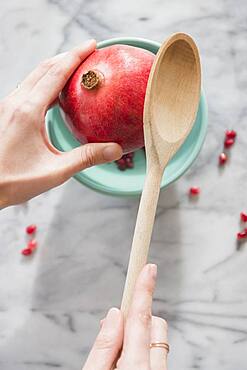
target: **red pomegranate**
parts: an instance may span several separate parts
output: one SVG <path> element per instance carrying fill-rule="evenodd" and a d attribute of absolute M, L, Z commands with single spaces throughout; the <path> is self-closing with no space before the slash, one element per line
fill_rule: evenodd
<path fill-rule="evenodd" d="M 82 143 L 93 142 L 117 142 L 122 146 L 124 153 L 134 151 L 144 146 L 143 125 L 143 113 L 144 101 L 147 83 L 154 56 L 151 52 L 135 47 L 124 45 L 115 45 L 94 51 L 78 68 L 67 83 L 60 96 L 60 104 L 65 114 L 65 120 L 69 128 L 77 139 Z"/>

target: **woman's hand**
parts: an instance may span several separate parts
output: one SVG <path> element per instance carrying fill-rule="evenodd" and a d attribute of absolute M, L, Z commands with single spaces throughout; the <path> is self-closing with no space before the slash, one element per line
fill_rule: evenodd
<path fill-rule="evenodd" d="M 119 145 L 114 143 L 104 144 L 88 144 L 66 153 L 59 152 L 49 143 L 45 129 L 45 115 L 49 107 L 53 105 L 62 89 L 73 72 L 86 57 L 95 50 L 96 44 L 93 39 L 69 52 L 58 55 L 41 63 L 10 95 L 0 102 L 0 208 L 26 201 L 37 195 L 63 183 L 75 173 L 93 165 L 115 160 L 121 157 L 122 151 Z"/>
<path fill-rule="evenodd" d="M 155 286 L 157 267 L 154 265 L 146 265 L 141 273 L 137 282 L 132 304 L 125 325 L 121 311 L 115 308 L 111 309 L 102 323 L 102 326 L 94 345 L 90 353 L 83 370 L 110 370 L 114 369 L 121 370 L 167 370 L 167 349 L 160 347 L 149 348 L 151 343 L 167 343 L 167 326 L 166 321 L 158 317 L 152 317 L 152 297 Z"/>

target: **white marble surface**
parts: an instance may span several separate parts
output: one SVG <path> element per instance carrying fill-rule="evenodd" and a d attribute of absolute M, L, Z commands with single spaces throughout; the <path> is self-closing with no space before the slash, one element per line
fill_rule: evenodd
<path fill-rule="evenodd" d="M 170 329 L 169 334 L 172 350 L 169 360 L 170 369 L 231 370 L 246 369 L 247 327 L 247 245 L 236 251 L 235 235 L 239 228 L 239 212 L 247 209 L 246 190 L 247 172 L 246 168 L 247 80 L 247 4 L 245 0 L 187 0 L 138 0 L 103 0 L 10 0 L 1 2 L 0 43 L 0 96 L 4 96 L 42 59 L 69 48 L 91 36 L 99 40 L 111 37 L 128 35 L 145 37 L 161 41 L 171 32 L 182 31 L 191 33 L 198 42 L 202 58 L 204 83 L 209 105 L 209 130 L 205 145 L 197 161 L 185 176 L 161 195 L 153 239 L 150 260 L 159 264 L 159 274 L 153 312 L 167 318 Z M 72 181 L 33 200 L 26 206 L 14 207 L 0 212 L 0 370 L 25 370 L 80 369 L 98 329 L 98 323 L 110 306 L 119 304 L 122 290 L 137 208 L 138 200 L 117 199 L 97 194 Z M 217 166 L 217 156 L 221 149 L 224 130 L 229 127 L 237 128 L 239 136 L 232 153 L 230 165 L 221 173 Z M 21 258 L 20 251 L 25 242 L 24 227 L 31 222 L 38 223 L 39 250 L 31 259 Z M 198 202 L 189 202 L 186 191 L 193 183 L 201 185 L 202 192 Z"/>

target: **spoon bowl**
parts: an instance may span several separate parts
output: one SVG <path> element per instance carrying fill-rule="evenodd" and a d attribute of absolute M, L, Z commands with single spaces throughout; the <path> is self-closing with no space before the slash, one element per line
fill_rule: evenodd
<path fill-rule="evenodd" d="M 166 165 L 168 160 L 172 157 L 184 141 L 190 132 L 195 121 L 200 96 L 201 74 L 199 55 L 197 48 L 191 37 L 183 33 L 177 33 L 169 38 L 161 47 L 158 52 L 150 74 L 145 98 L 144 117 L 145 143 L 146 147 L 154 144 L 157 150 L 161 164 Z M 168 146 L 170 147 L 170 154 L 168 159 L 165 152 Z M 148 157 L 150 150 L 147 150 Z"/>

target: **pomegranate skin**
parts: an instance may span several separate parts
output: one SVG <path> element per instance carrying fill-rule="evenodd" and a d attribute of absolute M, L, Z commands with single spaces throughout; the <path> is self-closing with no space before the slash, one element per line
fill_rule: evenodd
<path fill-rule="evenodd" d="M 115 45 L 96 50 L 83 62 L 70 78 L 60 95 L 60 105 L 65 114 L 65 120 L 67 125 L 78 141 L 82 143 L 115 142 L 122 146 L 124 153 L 132 152 L 144 146 L 143 121 L 143 113 L 145 94 L 150 70 L 154 60 L 154 54 L 148 51 L 135 47 L 124 45 Z M 82 83 L 82 76 L 89 71 L 94 71 L 100 78 L 98 85 L 88 90 Z"/>

